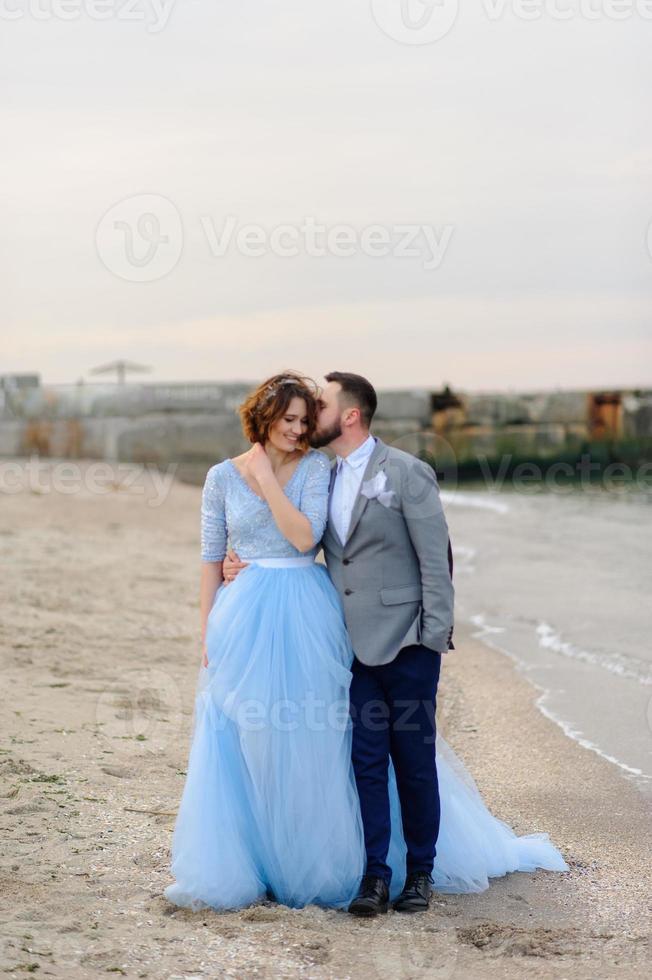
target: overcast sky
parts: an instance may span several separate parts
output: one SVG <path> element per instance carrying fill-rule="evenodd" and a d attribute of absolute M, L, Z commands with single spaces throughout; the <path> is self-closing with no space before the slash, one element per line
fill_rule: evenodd
<path fill-rule="evenodd" d="M 587 19 L 588 0 L 550 0 L 537 20 L 525 20 L 511 2 L 455 3 L 398 0 L 175 0 L 131 0 L 104 0 L 102 21 L 90 0 L 59 0 L 75 19 L 63 20 L 56 0 L 0 0 L 3 134 L 0 255 L 7 278 L 0 301 L 0 373 L 38 371 L 45 382 L 73 382 L 101 363 L 123 356 L 152 367 L 148 380 L 255 379 L 289 366 L 320 376 L 327 370 L 359 370 L 381 387 L 438 386 L 445 381 L 464 390 L 652 385 L 652 257 L 646 241 L 652 216 L 652 143 L 650 117 L 652 22 L 633 3 L 625 20 L 615 21 L 601 0 L 590 0 L 596 19 Z"/>

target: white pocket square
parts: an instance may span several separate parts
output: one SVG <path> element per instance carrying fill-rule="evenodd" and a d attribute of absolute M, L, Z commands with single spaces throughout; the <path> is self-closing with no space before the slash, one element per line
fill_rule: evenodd
<path fill-rule="evenodd" d="M 369 499 L 377 499 L 384 507 L 390 507 L 395 495 L 394 491 L 385 489 L 387 482 L 387 474 L 383 471 L 379 471 L 373 479 L 363 482 L 360 493 Z"/>

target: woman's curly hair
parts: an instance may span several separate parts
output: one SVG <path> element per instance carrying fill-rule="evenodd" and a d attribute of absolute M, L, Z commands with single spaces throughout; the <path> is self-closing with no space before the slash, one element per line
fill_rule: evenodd
<path fill-rule="evenodd" d="M 292 370 L 288 370 L 269 378 L 258 386 L 238 408 L 244 433 L 252 444 L 258 442 L 264 445 L 268 438 L 270 428 L 286 413 L 293 398 L 297 397 L 303 399 L 306 405 L 307 428 L 299 442 L 300 448 L 305 452 L 310 446 L 310 441 L 315 431 L 317 422 L 318 388 L 314 381 Z"/>

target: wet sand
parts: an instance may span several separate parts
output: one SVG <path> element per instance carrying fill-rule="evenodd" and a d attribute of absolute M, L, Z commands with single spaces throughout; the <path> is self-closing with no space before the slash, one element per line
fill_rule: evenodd
<path fill-rule="evenodd" d="M 437 896 L 427 914 L 407 918 L 395 913 L 368 922 L 313 907 L 294 911 L 271 903 L 236 912 L 191 912 L 172 906 L 161 896 L 169 876 L 169 845 L 184 777 L 198 664 L 199 488 L 174 482 L 155 507 L 149 476 L 127 487 L 123 469 L 101 494 L 83 487 L 88 464 L 81 464 L 81 488 L 71 493 L 29 488 L 0 496 L 0 547 L 2 551 L 0 642 L 4 683 L 0 755 L 2 852 L 1 969 L 5 976 L 97 977 L 109 974 L 132 977 L 459 978 L 635 978 L 647 973 L 652 839 L 649 804 L 618 769 L 570 739 L 535 708 L 536 692 L 507 658 L 483 645 L 468 628 L 456 627 L 456 650 L 447 656 L 442 675 L 439 716 L 442 731 L 473 774 L 492 811 L 522 833 L 547 830 L 572 867 L 569 873 L 513 874 L 497 880 L 480 896 Z"/>

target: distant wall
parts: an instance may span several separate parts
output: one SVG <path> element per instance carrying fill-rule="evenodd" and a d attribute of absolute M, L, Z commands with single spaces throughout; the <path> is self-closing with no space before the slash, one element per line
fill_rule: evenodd
<path fill-rule="evenodd" d="M 242 452 L 248 444 L 242 435 L 237 408 L 252 385 L 245 382 L 225 384 L 203 383 L 191 384 L 85 384 L 54 386 L 26 385 L 9 390 L 0 409 L 0 455 L 7 457 L 35 454 L 62 458 L 91 458 L 165 465 L 174 462 L 199 472 L 208 464 Z M 620 392 L 563 392 L 475 394 L 446 390 L 435 392 L 424 388 L 381 392 L 373 431 L 386 441 L 413 453 L 424 451 L 440 457 L 443 450 L 459 461 L 509 452 L 519 455 L 547 456 L 576 448 L 588 440 L 622 439 L 648 443 L 652 435 L 652 391 Z"/>

